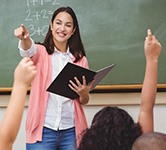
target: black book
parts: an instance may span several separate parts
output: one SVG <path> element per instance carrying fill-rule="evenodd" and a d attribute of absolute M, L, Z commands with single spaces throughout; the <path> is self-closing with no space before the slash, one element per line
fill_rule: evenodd
<path fill-rule="evenodd" d="M 72 80 L 77 86 L 75 79 L 74 81 L 74 76 L 75 78 L 76 76 L 82 85 L 82 76 L 85 76 L 86 80 L 87 85 L 88 84 L 95 79 L 95 81 L 92 86 L 91 88 L 91 92 L 95 87 L 108 73 L 115 65 L 116 64 L 111 65 L 96 72 L 85 68 L 74 64 L 69 62 L 68 62 L 62 70 L 50 85 L 47 90 L 49 92 L 51 92 L 68 98 L 73 99 L 77 98 L 79 95 L 75 92 L 68 86 L 69 82 L 69 80 Z"/>

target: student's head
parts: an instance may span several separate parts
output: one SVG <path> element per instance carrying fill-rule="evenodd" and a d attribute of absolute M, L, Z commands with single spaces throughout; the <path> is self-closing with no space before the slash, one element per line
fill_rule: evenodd
<path fill-rule="evenodd" d="M 115 107 L 105 107 L 97 113 L 94 117 L 92 121 L 92 124 L 90 128 L 83 132 L 83 136 L 82 140 L 80 144 L 79 150 L 131 150 L 132 145 L 136 138 L 142 134 L 141 128 L 139 124 L 135 123 L 134 122 L 130 115 L 125 111 L 119 108 Z"/>
<path fill-rule="evenodd" d="M 132 150 L 166 150 L 166 135 L 162 133 L 156 132 L 148 132 L 150 133 L 143 134 L 139 137 L 136 140 L 133 145 Z"/>
<path fill-rule="evenodd" d="M 70 50 L 71 53 L 75 56 L 76 60 L 77 61 L 84 56 L 85 56 L 85 53 L 83 45 L 81 39 L 79 29 L 77 18 L 72 8 L 68 7 L 61 7 L 58 9 L 53 13 L 49 28 L 43 44 L 47 48 L 47 52 L 51 55 L 54 51 L 54 46 L 58 48 L 58 43 L 62 44 L 66 44 L 66 47 L 69 46 Z"/>

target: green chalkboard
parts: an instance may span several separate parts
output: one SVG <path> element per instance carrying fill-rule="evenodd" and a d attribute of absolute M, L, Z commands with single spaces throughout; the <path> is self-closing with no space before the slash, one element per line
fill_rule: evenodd
<path fill-rule="evenodd" d="M 21 58 L 17 47 L 18 43 L 18 39 L 14 37 L 13 31 L 23 23 L 27 28 L 32 38 L 36 41 L 42 42 L 47 31 L 52 14 L 57 7 L 68 6 L 72 7 L 76 14 L 79 22 L 81 36 L 83 41 L 89 63 L 90 69 L 95 71 L 114 63 L 116 66 L 103 80 L 100 84 L 105 85 L 120 84 L 124 85 L 129 84 L 141 84 L 143 80 L 145 68 L 144 41 L 146 35 L 146 31 L 149 27 L 155 36 L 156 36 L 162 45 L 162 50 L 159 61 L 158 83 L 166 83 L 166 0 L 85 0 L 12 0 L 1 1 L 0 10 L 0 83 L 0 87 L 11 87 L 13 80 L 13 72 L 17 64 Z"/>

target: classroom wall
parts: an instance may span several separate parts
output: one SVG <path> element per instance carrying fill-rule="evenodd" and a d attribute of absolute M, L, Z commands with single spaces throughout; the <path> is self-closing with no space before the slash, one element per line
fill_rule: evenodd
<path fill-rule="evenodd" d="M 96 94 L 91 94 L 91 100 L 88 104 L 83 107 L 87 118 L 88 124 L 89 126 L 90 124 L 94 114 L 105 106 L 109 105 L 112 106 L 117 106 L 124 109 L 132 116 L 135 121 L 137 121 L 138 114 L 139 110 L 140 98 L 140 93 L 100 93 L 98 94 L 94 93 Z M 162 132 L 166 133 L 166 119 L 165 115 L 166 111 L 166 92 L 159 92 L 157 93 L 156 104 L 154 110 L 155 131 Z M 25 150 L 25 124 L 27 112 L 28 100 L 29 96 L 27 96 L 23 118 L 20 130 L 12 150 Z M 1 121 L 6 109 L 7 103 L 8 105 L 9 96 L 7 95 L 0 95 L 0 121 Z"/>

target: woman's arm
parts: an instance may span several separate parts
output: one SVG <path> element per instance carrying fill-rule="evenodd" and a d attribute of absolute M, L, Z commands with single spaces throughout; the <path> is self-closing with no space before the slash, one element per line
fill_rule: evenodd
<path fill-rule="evenodd" d="M 15 70 L 14 77 L 13 89 L 11 94 L 9 104 L 6 111 L 5 115 L 1 123 L 0 128 L 0 149 L 5 150 L 11 150 L 12 148 L 12 146 L 16 138 L 21 123 L 23 111 L 24 109 L 24 104 L 25 102 L 27 89 L 29 85 L 37 73 L 36 68 L 33 64 L 33 62 L 28 58 L 23 58 L 20 62 Z"/>
<path fill-rule="evenodd" d="M 158 60 L 159 54 L 160 56 L 161 47 L 160 43 L 157 40 L 152 34 L 150 30 L 147 31 L 147 36 L 144 45 L 146 60 L 146 68 L 144 80 L 142 89 L 141 98 L 141 103 L 139 117 L 139 124 L 141 125 L 143 133 L 147 133 L 148 132 L 153 131 L 153 108 L 155 103 L 157 86 L 157 76 Z"/>
<path fill-rule="evenodd" d="M 69 87 L 74 91 L 80 96 L 79 98 L 79 102 L 82 104 L 87 104 L 89 101 L 89 94 L 92 84 L 93 86 L 94 80 L 89 84 L 87 86 L 85 76 L 82 77 L 83 83 L 82 85 L 79 80 L 78 81 L 77 77 L 74 78 L 77 84 L 78 85 L 74 84 L 74 82 L 72 80 L 68 81 L 72 84 L 70 85 L 69 83 Z"/>
<path fill-rule="evenodd" d="M 32 42 L 29 36 L 29 33 L 23 24 L 20 25 L 22 26 L 14 30 L 14 35 L 20 39 L 21 41 L 22 48 L 25 50 L 27 50 L 31 47 L 32 43 Z"/>
<path fill-rule="evenodd" d="M 68 82 L 70 82 L 69 87 L 79 95 L 79 102 L 82 104 L 87 104 L 89 101 L 90 97 L 89 93 L 92 86 L 94 82 L 95 81 L 93 81 L 87 85 L 86 82 L 86 78 L 84 75 L 82 78 L 83 83 L 82 81 L 83 84 L 81 84 L 79 80 L 78 80 L 76 76 L 75 78 L 75 82 L 76 80 L 77 85 L 73 83 L 71 79 L 71 81 Z M 79 65 L 85 68 L 89 69 L 87 58 L 85 56 L 81 59 L 82 60 L 78 62 L 77 65 Z"/>

